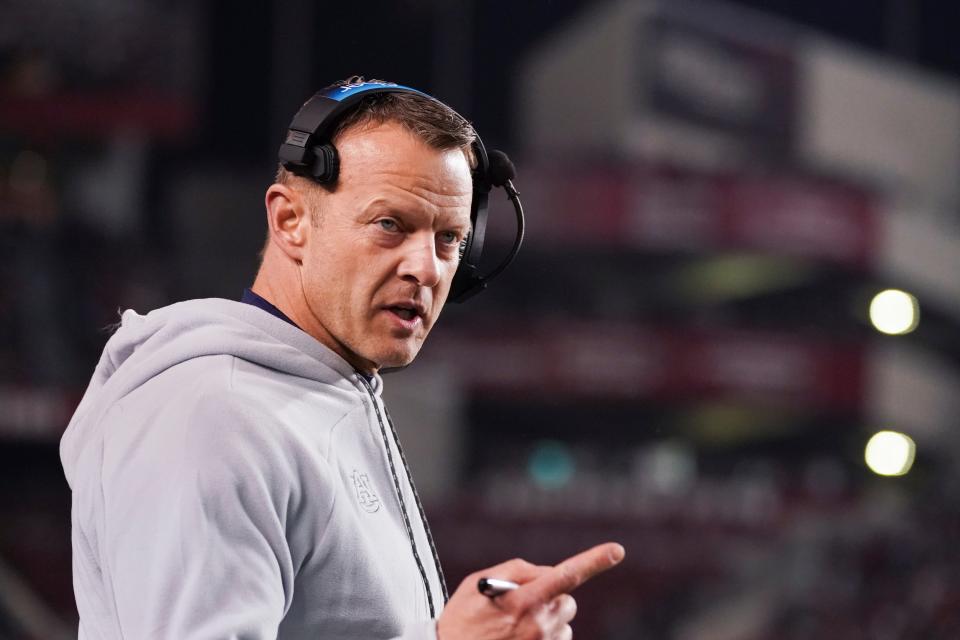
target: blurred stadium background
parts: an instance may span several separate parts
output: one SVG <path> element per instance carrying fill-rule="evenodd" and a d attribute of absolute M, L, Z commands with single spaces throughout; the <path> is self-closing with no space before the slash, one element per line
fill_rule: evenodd
<path fill-rule="evenodd" d="M 484 296 L 447 312 L 415 365 L 387 378 L 387 394 L 425 497 L 449 580 L 511 556 L 549 563 L 594 542 L 616 538 L 628 548 L 626 565 L 581 589 L 577 635 L 591 640 L 662 639 L 695 640 L 960 638 L 960 473 L 960 120 L 960 4 L 934 1 L 768 2 L 407 1 L 357 5 L 292 0 L 238 5 L 220 0 L 4 0 L 0 13 L 0 640 L 75 638 L 76 617 L 70 580 L 69 493 L 58 462 L 57 443 L 120 309 L 146 310 L 193 296 L 237 297 L 252 278 L 264 230 L 262 204 L 281 134 L 301 101 L 325 83 L 357 73 L 417 86 L 452 104 L 476 123 L 488 146 L 504 148 L 515 159 L 529 219 L 528 243 L 514 267 Z M 506 244 L 512 226 L 495 222 L 492 234 Z"/>

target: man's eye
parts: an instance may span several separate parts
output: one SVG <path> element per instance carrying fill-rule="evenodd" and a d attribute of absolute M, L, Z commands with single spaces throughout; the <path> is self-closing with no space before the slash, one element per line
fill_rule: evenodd
<path fill-rule="evenodd" d="M 458 234 L 454 232 L 450 231 L 440 232 L 439 236 L 442 242 L 446 244 L 458 244 L 459 242 Z"/>
<path fill-rule="evenodd" d="M 389 219 L 382 219 L 377 221 L 382 229 L 389 232 L 395 232 L 399 230 L 398 224 L 395 220 Z"/>

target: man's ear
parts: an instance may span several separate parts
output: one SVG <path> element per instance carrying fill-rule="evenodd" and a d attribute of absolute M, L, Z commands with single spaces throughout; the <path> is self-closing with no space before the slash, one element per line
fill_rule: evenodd
<path fill-rule="evenodd" d="M 274 183 L 268 189 L 265 195 L 265 204 L 270 241 L 292 260 L 298 263 L 302 263 L 305 242 L 309 233 L 310 221 L 305 199 L 300 192 L 286 185 Z"/>

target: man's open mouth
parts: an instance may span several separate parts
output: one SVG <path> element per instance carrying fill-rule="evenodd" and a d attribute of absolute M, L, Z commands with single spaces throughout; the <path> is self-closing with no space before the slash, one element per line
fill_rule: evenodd
<path fill-rule="evenodd" d="M 416 309 L 408 307 L 398 306 L 390 306 L 388 309 L 403 319 L 409 321 L 415 319 L 419 315 Z"/>

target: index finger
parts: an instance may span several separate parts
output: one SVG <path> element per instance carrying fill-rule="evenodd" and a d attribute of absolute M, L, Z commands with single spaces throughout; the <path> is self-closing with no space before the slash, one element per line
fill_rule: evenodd
<path fill-rule="evenodd" d="M 605 543 L 584 551 L 561 562 L 541 576 L 522 586 L 514 592 L 512 599 L 524 610 L 548 602 L 557 596 L 570 592 L 591 578 L 617 565 L 624 557 L 626 550 L 618 543 Z"/>

